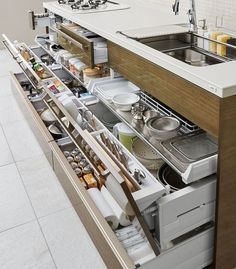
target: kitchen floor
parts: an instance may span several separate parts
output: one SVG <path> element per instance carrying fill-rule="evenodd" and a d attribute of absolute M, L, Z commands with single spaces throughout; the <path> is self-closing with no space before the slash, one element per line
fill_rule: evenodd
<path fill-rule="evenodd" d="M 79 219 L 42 151 L 19 107 L 24 104 L 17 102 L 15 97 L 11 90 L 9 71 L 20 72 L 19 68 L 7 51 L 0 49 L 0 269 L 7 269 L 94 269 L 104 269 L 106 267 L 91 240 L 83 225 Z"/>

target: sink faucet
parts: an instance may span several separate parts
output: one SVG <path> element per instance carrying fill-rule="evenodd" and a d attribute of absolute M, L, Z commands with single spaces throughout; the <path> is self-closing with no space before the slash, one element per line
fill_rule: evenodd
<path fill-rule="evenodd" d="M 190 4 L 191 6 L 187 13 L 189 18 L 189 21 L 191 26 L 191 30 L 193 31 L 197 31 L 197 26 L 196 13 L 196 9 L 195 0 L 190 0 Z M 174 11 L 175 15 L 178 15 L 179 13 L 179 4 L 180 0 L 175 0 L 174 4 L 172 5 L 173 13 Z"/>

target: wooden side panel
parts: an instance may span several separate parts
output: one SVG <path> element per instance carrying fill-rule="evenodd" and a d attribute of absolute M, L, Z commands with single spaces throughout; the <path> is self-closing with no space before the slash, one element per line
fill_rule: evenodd
<path fill-rule="evenodd" d="M 219 104 L 220 98 L 210 93 L 180 77 L 137 55 L 111 42 L 108 42 L 109 65 L 128 79 L 174 110 L 200 127 L 217 138 L 219 128 L 218 124 L 219 120 Z"/>
<path fill-rule="evenodd" d="M 216 269 L 232 269 L 236 268 L 236 191 L 236 96 L 232 96 L 221 100 L 220 115 L 219 150 L 218 173 L 218 187 L 217 212 L 216 221 L 217 223 L 216 230 L 215 251 L 216 249 L 215 266 Z"/>

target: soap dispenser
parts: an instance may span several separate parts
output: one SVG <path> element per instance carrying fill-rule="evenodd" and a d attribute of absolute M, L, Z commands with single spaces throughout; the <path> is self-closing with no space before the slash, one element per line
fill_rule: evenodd
<path fill-rule="evenodd" d="M 200 22 L 198 23 L 202 22 L 201 25 L 199 23 L 198 34 L 198 35 L 203 36 L 205 35 L 203 34 L 207 32 L 206 19 L 203 19 L 198 21 Z M 198 36 L 197 43 L 199 48 L 204 48 L 204 39 L 199 37 Z"/>
<path fill-rule="evenodd" d="M 211 38 L 211 33 L 213 32 L 214 28 L 213 24 L 209 24 L 208 30 L 205 31 L 203 35 L 205 36 L 203 37 L 210 38 Z M 204 50 L 209 51 L 210 51 L 211 47 L 210 46 L 211 42 L 209 40 L 205 39 L 204 38 L 203 45 Z"/>

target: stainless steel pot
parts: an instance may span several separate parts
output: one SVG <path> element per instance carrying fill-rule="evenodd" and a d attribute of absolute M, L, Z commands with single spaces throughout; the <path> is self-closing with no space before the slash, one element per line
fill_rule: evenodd
<path fill-rule="evenodd" d="M 160 168 L 157 175 L 158 180 L 166 187 L 169 186 L 171 192 L 174 192 L 184 188 L 188 186 L 182 180 L 181 176 L 176 172 L 169 166 L 165 163 Z"/>

